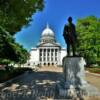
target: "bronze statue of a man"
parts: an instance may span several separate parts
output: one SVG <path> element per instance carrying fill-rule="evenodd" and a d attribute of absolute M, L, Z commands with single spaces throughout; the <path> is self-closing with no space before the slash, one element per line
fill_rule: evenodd
<path fill-rule="evenodd" d="M 77 55 L 75 53 L 76 46 L 75 48 L 76 41 L 77 39 L 75 26 L 72 22 L 72 17 L 69 17 L 68 20 L 68 24 L 65 24 L 63 34 L 63 36 L 67 45 L 67 53 L 69 57 L 70 55 L 70 48 L 72 45 L 73 56 Z"/>

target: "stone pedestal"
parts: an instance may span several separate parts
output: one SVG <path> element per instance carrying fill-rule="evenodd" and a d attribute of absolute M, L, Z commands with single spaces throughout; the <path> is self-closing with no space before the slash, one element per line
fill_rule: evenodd
<path fill-rule="evenodd" d="M 83 57 L 64 57 L 63 60 L 63 79 L 57 86 L 59 93 L 60 96 L 63 96 L 69 98 L 73 98 L 80 97 L 80 98 L 84 95 L 92 96 L 95 95 L 99 95 L 100 97 L 100 93 L 99 92 L 95 87 L 88 84 L 86 80 L 85 82 L 85 73 L 84 66 L 86 63 Z"/>
<path fill-rule="evenodd" d="M 87 83 L 84 79 L 85 78 L 85 74 L 84 65 L 86 64 L 84 59 L 81 57 L 64 57 L 63 60 L 63 75 L 64 73 L 63 77 L 64 75 L 64 80 L 66 84 L 66 88 L 67 88 L 71 87 L 69 86 L 72 85 L 76 88 L 78 88 L 82 86 Z"/>

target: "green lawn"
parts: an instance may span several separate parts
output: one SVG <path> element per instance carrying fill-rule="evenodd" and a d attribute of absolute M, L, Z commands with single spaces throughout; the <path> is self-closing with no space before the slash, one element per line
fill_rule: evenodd
<path fill-rule="evenodd" d="M 88 70 L 90 72 L 100 74 L 100 67 L 89 67 L 91 68 L 86 68 L 86 70 Z"/>

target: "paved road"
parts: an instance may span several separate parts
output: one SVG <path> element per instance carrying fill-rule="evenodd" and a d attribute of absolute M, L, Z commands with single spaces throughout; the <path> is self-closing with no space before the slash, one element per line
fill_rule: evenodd
<path fill-rule="evenodd" d="M 24 76 L 24 77 L 19 78 L 19 79 L 14 81 L 6 86 L 7 87 L 2 88 L 0 93 L 1 97 L 0 95 L 0 100 L 38 100 L 43 99 L 47 100 L 47 98 L 55 98 L 55 82 L 59 82 L 59 80 L 63 78 L 61 78 L 61 73 L 56 71 L 58 69 L 54 70 L 56 69 L 52 69 L 55 71 L 51 72 L 53 71 L 48 71 L 44 69 L 41 70 L 41 69 L 37 72 L 33 72 L 29 74 Z"/>

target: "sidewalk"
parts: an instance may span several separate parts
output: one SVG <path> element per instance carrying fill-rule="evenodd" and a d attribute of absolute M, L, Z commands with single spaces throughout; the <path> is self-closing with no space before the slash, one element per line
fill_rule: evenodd
<path fill-rule="evenodd" d="M 88 74 L 86 71 L 86 80 L 91 84 L 98 88 L 100 92 L 100 78 L 99 74 L 92 73 L 88 72 Z"/>
<path fill-rule="evenodd" d="M 31 73 L 30 73 L 22 77 L 20 77 L 14 80 L 4 87 L 3 86 L 1 90 L 0 91 L 0 100 L 42 100 L 40 99 L 49 100 L 54 100 L 52 99 L 58 97 L 58 95 L 55 95 L 55 83 L 60 81 L 62 78 L 62 68 L 60 67 L 53 67 L 55 66 L 51 67 L 50 66 L 48 67 L 43 67 L 37 70 L 39 71 Z M 91 84 L 95 86 L 100 90 L 100 77 L 94 75 L 90 73 L 86 73 L 86 80 Z M 89 99 L 91 98 L 85 97 L 86 99 L 84 100 L 100 100 L 100 98 L 96 99 L 94 98 L 96 97 Z"/>

